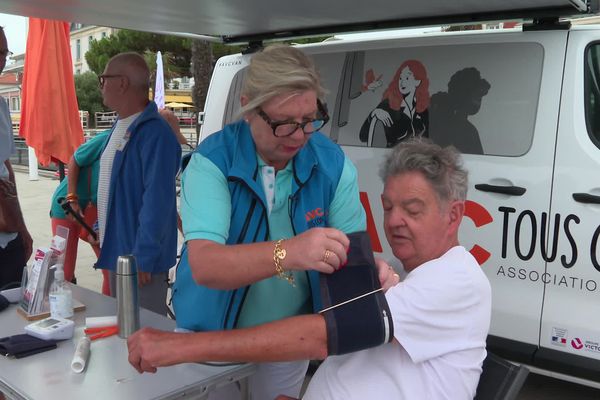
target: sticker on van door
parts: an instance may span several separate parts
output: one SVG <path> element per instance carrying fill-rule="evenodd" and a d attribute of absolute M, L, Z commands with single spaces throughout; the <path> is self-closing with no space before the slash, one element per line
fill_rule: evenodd
<path fill-rule="evenodd" d="M 429 123 L 428 108 L 430 100 L 429 91 L 429 81 L 426 68 L 419 60 L 407 60 L 402 63 L 395 73 L 383 95 L 380 103 L 369 113 L 360 130 L 359 137 L 361 142 L 366 142 L 368 147 L 392 147 L 407 138 L 416 137 L 428 137 L 428 127 Z M 385 141 L 385 146 L 380 145 Z"/>

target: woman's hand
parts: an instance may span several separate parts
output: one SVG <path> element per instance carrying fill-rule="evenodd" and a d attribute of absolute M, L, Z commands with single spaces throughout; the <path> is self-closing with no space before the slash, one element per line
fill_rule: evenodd
<path fill-rule="evenodd" d="M 347 261 L 347 254 L 350 242 L 347 236 L 342 232 L 334 228 L 313 228 L 299 235 L 287 240 L 282 243 L 282 248 L 286 250 L 287 256 L 282 262 L 283 268 L 290 270 L 314 270 L 325 273 L 332 273 L 345 265 Z"/>
<path fill-rule="evenodd" d="M 393 122 L 392 118 L 388 112 L 382 109 L 376 108 L 378 109 L 373 110 L 371 116 L 381 121 L 387 127 L 388 127 L 392 126 Z"/>
<path fill-rule="evenodd" d="M 385 292 L 390 288 L 398 284 L 400 280 L 399 276 L 389 264 L 381 258 L 375 257 L 375 262 L 378 270 L 378 274 L 381 286 L 384 292 Z"/>
<path fill-rule="evenodd" d="M 84 217 L 81 209 L 80 208 L 78 201 L 72 201 L 71 203 L 70 201 L 70 206 L 73 211 L 73 213 L 75 213 L 78 215 L 82 218 Z M 73 221 L 76 221 L 75 217 L 70 213 L 68 213 L 66 217 Z"/>

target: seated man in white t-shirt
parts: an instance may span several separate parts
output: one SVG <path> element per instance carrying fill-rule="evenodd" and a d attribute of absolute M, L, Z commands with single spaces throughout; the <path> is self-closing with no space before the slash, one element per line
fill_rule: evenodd
<path fill-rule="evenodd" d="M 303 399 L 470 399 L 474 397 L 486 352 L 485 345 L 491 314 L 491 290 L 488 280 L 473 257 L 458 242 L 458 230 L 464 211 L 467 188 L 467 173 L 462 166 L 459 153 L 453 148 L 442 148 L 427 141 L 417 139 L 401 143 L 389 155 L 381 169 L 381 176 L 385 185 L 383 194 L 384 224 L 387 239 L 395 256 L 400 260 L 407 274 L 404 280 L 387 291 L 386 295 L 394 326 L 394 340 L 384 345 L 350 354 L 328 357 L 315 373 Z M 169 333 L 146 328 L 128 338 L 130 363 L 140 372 L 155 372 L 157 367 L 202 360 L 225 361 L 276 361 L 306 358 L 323 358 L 327 356 L 327 334 L 324 319 L 321 315 L 304 315 L 251 328 L 220 332 L 203 332 L 188 334 Z M 397 278 L 382 260 L 377 260 L 383 287 L 388 288 Z"/>

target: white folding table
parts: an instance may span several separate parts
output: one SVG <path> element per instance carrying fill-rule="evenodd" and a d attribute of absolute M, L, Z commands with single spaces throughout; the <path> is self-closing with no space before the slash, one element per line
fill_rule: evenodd
<path fill-rule="evenodd" d="M 85 372 L 78 374 L 72 372 L 70 366 L 77 342 L 82 337 L 86 317 L 116 315 L 116 300 L 77 286 L 72 286 L 74 298 L 85 304 L 86 310 L 75 313 L 75 334 L 72 339 L 59 342 L 57 349 L 20 359 L 13 359 L 0 356 L 0 389 L 8 398 L 37 400 L 42 399 L 58 399 L 65 400 L 98 399 L 125 400 L 144 399 L 205 398 L 211 390 L 232 382 L 242 381 L 256 371 L 253 364 L 222 365 L 186 364 L 161 368 L 154 374 L 147 373 L 139 374 L 128 362 L 128 353 L 125 339 L 114 336 L 92 341 L 91 352 Z M 23 327 L 30 323 L 17 313 L 16 306 L 13 305 L 0 313 L 0 337 L 24 333 Z M 140 313 L 141 327 L 148 326 L 165 330 L 174 330 L 175 321 L 141 308 Z"/>

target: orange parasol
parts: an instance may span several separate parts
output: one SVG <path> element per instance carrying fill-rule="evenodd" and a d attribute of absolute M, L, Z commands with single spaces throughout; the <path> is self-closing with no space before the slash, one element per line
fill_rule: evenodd
<path fill-rule="evenodd" d="M 79 145 L 83 143 L 83 131 L 80 121 L 73 77 L 69 35 L 69 23 L 33 18 L 29 18 L 29 31 L 27 40 L 22 91 L 22 102 L 19 135 L 25 139 L 28 146 L 34 148 L 39 162 L 45 166 L 54 161 L 61 161 L 66 164 Z"/>

